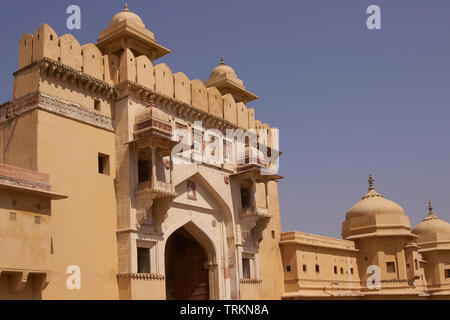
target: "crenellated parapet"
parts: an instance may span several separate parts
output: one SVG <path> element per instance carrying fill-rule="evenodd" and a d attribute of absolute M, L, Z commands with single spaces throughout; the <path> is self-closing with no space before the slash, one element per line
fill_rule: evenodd
<path fill-rule="evenodd" d="M 24 70 L 37 63 L 42 65 L 41 69 L 47 72 L 49 71 L 63 77 L 63 80 L 69 78 L 73 82 L 83 79 L 91 83 L 90 88 L 96 90 L 100 89 L 110 97 L 112 93 L 111 87 L 128 81 L 137 84 L 171 99 L 179 101 L 243 129 L 271 129 L 268 125 L 263 126 L 255 121 L 255 112 L 253 108 L 248 108 L 245 103 L 257 97 L 245 90 L 242 81 L 238 79 L 233 70 L 230 77 L 221 70 L 231 67 L 221 65 L 213 71 L 212 78 L 204 82 L 198 79 L 191 80 L 182 72 L 175 73 L 164 63 L 154 65 L 148 56 L 144 54 L 135 56 L 136 50 L 127 49 L 104 55 L 98 46 L 92 43 L 81 45 L 73 35 L 67 34 L 60 36 L 47 24 L 42 24 L 33 35 L 25 34 L 21 39 L 19 45 L 19 71 L 14 74 L 18 76 Z M 222 87 L 210 86 L 211 81 L 227 79 L 228 83 L 234 84 L 234 89 L 226 90 Z M 242 92 L 247 93 L 246 97 L 242 98 Z M 241 96 L 235 93 L 240 90 Z"/>

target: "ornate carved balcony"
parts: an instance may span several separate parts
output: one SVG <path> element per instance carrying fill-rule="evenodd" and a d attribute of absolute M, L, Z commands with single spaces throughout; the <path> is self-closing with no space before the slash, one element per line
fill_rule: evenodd
<path fill-rule="evenodd" d="M 270 214 L 268 208 L 256 207 L 256 209 L 255 211 L 255 207 L 251 206 L 252 207 L 243 208 L 241 209 L 241 213 L 240 215 L 241 219 L 246 218 L 254 217 L 261 218 L 269 218 L 269 219 L 273 217 L 274 216 Z"/>
<path fill-rule="evenodd" d="M 146 111 L 136 116 L 135 124 L 134 129 L 134 139 L 139 140 L 150 137 L 156 137 L 171 141 L 172 137 L 172 127 L 169 121 L 168 115 L 165 112 L 158 108 L 151 102 L 149 106 Z"/>
<path fill-rule="evenodd" d="M 156 180 L 156 181 L 153 182 L 149 181 L 143 182 L 138 184 L 137 191 L 138 194 L 147 193 L 151 193 L 154 199 L 155 198 L 160 198 L 171 197 L 175 196 L 175 193 L 174 193 L 172 184 Z"/>
<path fill-rule="evenodd" d="M 247 171 L 253 169 L 260 169 L 268 166 L 262 158 L 252 154 L 250 156 L 246 151 L 246 156 L 242 157 L 238 160 L 237 170 L 238 172 Z"/>
<path fill-rule="evenodd" d="M 250 174 L 255 173 L 254 178 L 259 181 L 278 180 L 283 178 L 277 174 L 277 163 L 270 163 L 271 159 L 266 159 L 266 157 L 256 151 L 256 149 L 251 150 L 251 146 L 246 146 L 245 152 L 245 156 L 238 158 L 238 162 L 236 168 L 236 172 L 230 176 L 237 176 L 249 173 Z"/>

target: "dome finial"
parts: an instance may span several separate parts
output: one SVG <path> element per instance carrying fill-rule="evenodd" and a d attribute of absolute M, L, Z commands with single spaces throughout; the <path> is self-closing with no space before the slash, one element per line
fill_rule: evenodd
<path fill-rule="evenodd" d="M 128 7 L 128 6 L 127 2 L 125 2 L 123 11 L 130 11 Z"/>
<path fill-rule="evenodd" d="M 369 185 L 369 186 L 368 190 L 371 191 L 369 190 L 374 190 L 374 183 L 375 179 L 374 181 L 372 174 L 370 172 L 369 177 L 369 181 L 368 179 Z"/>
<path fill-rule="evenodd" d="M 433 209 L 432 204 L 430 199 L 428 202 L 428 207 L 429 215 L 432 215 L 433 213 Z"/>
<path fill-rule="evenodd" d="M 220 57 L 220 61 L 219 65 L 226 65 L 224 61 L 224 57 L 222 56 Z"/>

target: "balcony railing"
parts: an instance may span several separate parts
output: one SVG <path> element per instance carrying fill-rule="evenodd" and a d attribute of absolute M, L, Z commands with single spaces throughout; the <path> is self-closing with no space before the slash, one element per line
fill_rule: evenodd
<path fill-rule="evenodd" d="M 270 214 L 268 208 L 256 207 L 256 210 L 254 206 L 249 206 L 251 207 L 246 207 L 241 209 L 241 218 L 249 217 L 266 218 L 271 218 L 273 215 Z"/>
<path fill-rule="evenodd" d="M 154 194 L 155 198 L 160 198 L 174 196 L 174 193 L 172 184 L 156 180 L 152 183 L 151 181 L 146 181 L 138 184 L 137 189 L 138 192 L 150 192 Z"/>

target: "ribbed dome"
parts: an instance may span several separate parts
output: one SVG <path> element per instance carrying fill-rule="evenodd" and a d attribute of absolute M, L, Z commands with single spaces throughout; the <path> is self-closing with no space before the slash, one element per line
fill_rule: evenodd
<path fill-rule="evenodd" d="M 421 236 L 429 234 L 437 233 L 444 234 L 450 236 L 450 224 L 443 220 L 442 220 L 435 215 L 432 210 L 431 202 L 429 202 L 429 212 L 428 216 L 413 229 L 412 232 L 417 235 Z"/>
<path fill-rule="evenodd" d="M 125 6 L 123 10 L 115 15 L 112 19 L 109 25 L 110 27 L 115 25 L 125 20 L 132 22 L 145 28 L 145 25 L 142 19 L 136 14 L 130 11 L 127 4 L 125 4 Z"/>
<path fill-rule="evenodd" d="M 357 203 L 351 208 L 348 211 L 346 215 L 346 219 L 357 217 L 377 215 L 385 214 L 404 215 L 404 211 L 402 207 L 396 203 L 390 200 L 386 199 L 380 194 L 375 191 L 373 185 L 374 180 L 370 174 L 369 181 L 369 191 L 362 198 L 362 200 Z"/>

